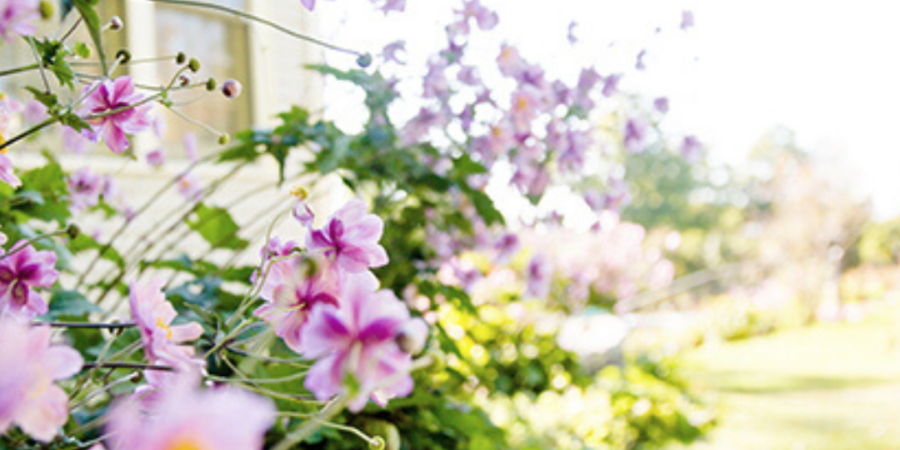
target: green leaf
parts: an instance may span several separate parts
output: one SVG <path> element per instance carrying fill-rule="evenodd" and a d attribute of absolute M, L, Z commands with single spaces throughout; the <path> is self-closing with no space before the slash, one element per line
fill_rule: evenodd
<path fill-rule="evenodd" d="M 82 316 L 86 314 L 102 312 L 102 309 L 90 301 L 83 295 L 77 291 L 71 290 L 58 290 L 53 292 L 49 304 L 49 312 L 43 317 L 47 320 L 54 320 L 62 316 Z"/>
<path fill-rule="evenodd" d="M 95 7 L 99 0 L 74 0 L 74 6 L 78 11 L 82 18 L 88 30 L 98 54 L 102 70 L 105 74 L 107 70 L 106 58 L 102 43 L 102 25 L 99 16 L 96 11 Z"/>
<path fill-rule="evenodd" d="M 226 209 L 218 207 L 210 207 L 201 203 L 197 207 L 191 218 L 187 222 L 188 226 L 195 231 L 209 243 L 212 248 L 219 248 L 237 250 L 245 248 L 249 243 L 236 235 L 240 228 Z"/>
<path fill-rule="evenodd" d="M 505 222 L 503 216 L 495 207 L 492 199 L 483 192 L 466 187 L 463 190 L 472 202 L 479 216 L 485 221 L 486 225 L 491 225 L 495 223 L 504 224 Z"/>
<path fill-rule="evenodd" d="M 81 42 L 77 42 L 74 47 L 74 53 L 79 57 L 84 59 L 89 58 L 91 54 L 91 50 L 85 43 Z"/>
<path fill-rule="evenodd" d="M 30 86 L 26 86 L 25 89 L 29 91 L 33 95 L 36 100 L 46 106 L 47 108 L 52 110 L 58 108 L 58 98 L 55 94 L 43 91 L 34 87 Z"/>
<path fill-rule="evenodd" d="M 86 130 L 91 130 L 91 126 L 86 122 L 79 116 L 73 113 L 68 113 L 60 117 L 60 122 L 76 131 L 80 132 Z"/>
<path fill-rule="evenodd" d="M 78 253 L 89 250 L 95 250 L 103 252 L 102 258 L 112 262 L 120 269 L 125 269 L 125 261 L 119 252 L 113 247 L 106 248 L 106 245 L 98 243 L 94 238 L 86 234 L 83 233 L 78 235 L 75 239 L 70 240 L 69 245 L 69 249 L 74 253 Z"/>

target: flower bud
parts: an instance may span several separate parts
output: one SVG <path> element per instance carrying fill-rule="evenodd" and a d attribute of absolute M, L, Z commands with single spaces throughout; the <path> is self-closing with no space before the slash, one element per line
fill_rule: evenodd
<path fill-rule="evenodd" d="M 201 66 L 200 65 L 200 61 L 195 58 L 191 58 L 188 63 L 188 66 L 191 71 L 195 73 L 199 71 Z"/>
<path fill-rule="evenodd" d="M 237 97 L 241 94 L 242 88 L 241 84 L 236 80 L 232 79 L 228 79 L 223 83 L 222 90 L 223 93 L 226 98 L 232 99 Z"/>
<path fill-rule="evenodd" d="M 180 65 L 185 63 L 186 59 L 186 57 L 185 53 L 182 52 L 178 52 L 176 56 L 176 63 Z"/>
<path fill-rule="evenodd" d="M 221 145 L 227 145 L 230 141 L 230 136 L 226 133 L 227 134 L 222 134 L 218 139 L 218 144 Z"/>
<path fill-rule="evenodd" d="M 39 5 L 39 11 L 40 15 L 43 20 L 47 20 L 53 17 L 54 13 L 54 7 L 51 2 L 46 0 L 42 0 Z"/>
<path fill-rule="evenodd" d="M 71 239 L 75 239 L 79 236 L 81 232 L 80 227 L 73 223 L 71 223 L 66 227 L 66 232 Z"/>
<path fill-rule="evenodd" d="M 427 325 L 423 319 L 419 318 L 414 318 L 402 325 L 396 336 L 396 341 L 401 351 L 411 354 L 417 354 L 423 350 L 429 334 L 429 330 Z"/>
<path fill-rule="evenodd" d="M 113 31 L 117 31 L 121 30 L 124 26 L 124 24 L 122 20 L 119 16 L 114 16 L 112 17 L 111 17 L 107 25 L 109 29 Z"/>
<path fill-rule="evenodd" d="M 206 91 L 211 92 L 215 90 L 217 86 L 217 81 L 213 78 L 209 78 L 206 83 Z"/>
<path fill-rule="evenodd" d="M 362 68 L 366 68 L 371 65 L 373 59 L 371 54 L 369 53 L 364 53 L 359 56 L 356 61 L 357 65 Z"/>
<path fill-rule="evenodd" d="M 132 57 L 130 52 L 128 50 L 124 49 L 120 49 L 116 54 L 116 58 L 119 59 L 121 64 L 126 64 L 130 61 Z"/>

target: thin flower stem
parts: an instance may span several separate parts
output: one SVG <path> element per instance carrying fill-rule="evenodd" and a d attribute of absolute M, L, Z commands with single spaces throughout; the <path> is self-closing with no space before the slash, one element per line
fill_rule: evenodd
<path fill-rule="evenodd" d="M 181 112 L 171 107 L 167 107 L 168 110 L 178 116 L 182 119 L 211 133 L 217 136 L 221 136 L 225 134 L 225 133 L 197 120 L 192 118 Z"/>
<path fill-rule="evenodd" d="M 142 370 L 173 371 L 174 371 L 174 368 L 170 366 L 122 362 L 107 362 L 91 362 L 83 364 L 83 368 L 89 369 L 100 368 L 120 368 Z"/>
<path fill-rule="evenodd" d="M 32 325 L 40 326 L 45 325 L 52 327 L 59 328 L 86 329 L 122 329 L 134 327 L 137 325 L 133 322 L 119 323 L 99 323 L 77 322 L 34 322 Z"/>
<path fill-rule="evenodd" d="M 357 56 L 361 56 L 361 53 L 353 50 L 341 47 L 313 38 L 297 32 L 271 21 L 240 10 L 217 4 L 187 0 L 150 0 L 154 2 L 209 9 L 233 15 L 265 25 L 295 38 L 321 46 L 332 50 Z"/>
<path fill-rule="evenodd" d="M 107 392 L 113 387 L 123 383 L 132 381 L 136 378 L 140 376 L 140 372 L 133 372 L 133 373 L 113 381 L 100 387 L 100 388 L 88 394 L 83 398 L 70 406 L 70 411 L 74 411 L 82 406 L 92 399 L 105 392 Z"/>
<path fill-rule="evenodd" d="M 32 64 L 30 65 L 24 66 L 6 70 L 0 71 L 0 77 L 26 72 L 38 69 L 41 66 L 38 64 Z"/>
<path fill-rule="evenodd" d="M 59 40 L 60 43 L 65 42 L 77 28 L 82 22 L 83 18 L 79 15 L 79 17 L 78 18 L 68 30 Z"/>
<path fill-rule="evenodd" d="M 0 151 L 4 150 L 17 142 L 25 138 L 58 121 L 58 117 L 50 117 L 26 130 L 19 134 L 0 144 Z"/>
<path fill-rule="evenodd" d="M 51 89 L 46 73 L 44 69 L 44 65 L 42 57 L 38 52 L 33 38 L 27 37 L 25 39 L 29 44 L 36 61 L 45 89 L 45 93 L 50 93 Z"/>
<path fill-rule="evenodd" d="M 65 235 L 69 233 L 68 229 L 64 230 L 60 230 L 53 232 L 36 236 L 27 240 L 26 240 L 24 244 L 18 245 L 12 249 L 8 252 L 0 256 L 0 261 L 6 258 L 15 254 L 31 245 L 35 242 L 44 239 Z"/>
<path fill-rule="evenodd" d="M 308 367 L 308 365 L 303 363 L 304 360 L 280 358 L 258 355 L 253 354 L 236 348 L 232 346 L 224 346 L 225 350 L 245 357 L 257 359 L 266 362 L 291 365 L 299 367 Z"/>
<path fill-rule="evenodd" d="M 323 422 L 326 422 L 339 413 L 349 402 L 350 398 L 348 395 L 342 394 L 327 405 L 317 414 L 305 422 L 296 430 L 290 433 L 271 450 L 288 450 L 292 448 L 297 444 L 303 441 L 314 433 L 317 429 L 321 427 Z"/>

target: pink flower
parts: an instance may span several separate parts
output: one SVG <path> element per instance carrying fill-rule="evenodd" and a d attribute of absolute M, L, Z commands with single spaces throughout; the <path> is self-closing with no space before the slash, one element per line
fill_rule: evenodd
<path fill-rule="evenodd" d="M 603 79 L 604 82 L 602 90 L 602 94 L 606 97 L 609 97 L 613 95 L 618 92 L 618 85 L 622 77 L 622 74 L 612 74 Z"/>
<path fill-rule="evenodd" d="M 313 230 L 307 235 L 306 244 L 308 251 L 312 253 L 320 253 L 333 262 L 335 268 L 339 268 L 352 273 L 364 272 L 371 267 L 380 267 L 388 264 L 388 257 L 384 248 L 378 243 L 383 233 L 383 221 L 377 216 L 366 213 L 366 204 L 360 200 L 352 200 L 333 215 L 321 229 Z"/>
<path fill-rule="evenodd" d="M 15 175 L 13 166 L 11 160 L 6 156 L 5 152 L 0 152 L 0 180 L 10 185 L 11 187 L 16 188 L 20 187 L 22 184 L 21 180 Z M 0 136 L 0 142 L 3 142 L 2 136 Z"/>
<path fill-rule="evenodd" d="M 654 100 L 654 108 L 659 112 L 663 114 L 667 113 L 669 109 L 669 100 L 665 97 L 659 97 Z"/>
<path fill-rule="evenodd" d="M 681 30 L 687 30 L 695 25 L 694 18 L 692 11 L 688 10 L 684 10 L 682 13 L 682 18 L 680 26 Z"/>
<path fill-rule="evenodd" d="M 647 131 L 647 124 L 643 121 L 639 119 L 628 119 L 625 124 L 623 135 L 623 142 L 627 151 L 631 153 L 638 153 L 644 150 Z"/>
<path fill-rule="evenodd" d="M 298 247 L 296 243 L 292 240 L 282 242 L 279 237 L 275 236 L 270 239 L 267 245 L 262 248 L 260 252 L 261 257 L 268 259 L 279 257 L 283 257 L 289 255 L 294 249 Z"/>
<path fill-rule="evenodd" d="M 165 149 L 160 147 L 146 154 L 146 160 L 148 164 L 153 167 L 159 167 L 165 164 L 166 158 L 165 153 Z"/>
<path fill-rule="evenodd" d="M 480 29 L 484 31 L 488 31 L 492 29 L 498 24 L 499 20 L 497 13 L 488 9 L 481 5 L 479 0 L 470 0 L 465 2 L 462 10 L 455 11 L 459 16 L 459 27 L 463 33 L 468 34 L 470 30 L 468 25 L 469 19 L 474 18 Z"/>
<path fill-rule="evenodd" d="M 550 261 L 542 255 L 538 254 L 533 257 L 530 261 L 527 268 L 527 284 L 526 295 L 537 298 L 546 298 L 549 293 L 553 269 Z"/>
<path fill-rule="evenodd" d="M 406 0 L 384 0 L 384 3 L 380 7 L 382 11 L 386 14 L 391 11 L 395 11 L 400 12 L 404 11 L 406 6 Z M 382 0 L 377 0 L 375 1 L 379 2 Z"/>
<path fill-rule="evenodd" d="M 200 159 L 199 154 L 197 148 L 197 138 L 195 134 L 191 132 L 186 132 L 183 137 L 183 140 L 185 155 L 190 162 L 196 162 Z"/>
<path fill-rule="evenodd" d="M 16 251 L 0 259 L 0 316 L 7 315 L 29 319 L 39 315 L 45 314 L 48 310 L 47 302 L 32 290 L 36 287 L 51 287 L 58 277 L 58 272 L 53 268 L 56 261 L 56 254 L 51 251 L 37 251 L 23 239 L 11 248 Z"/>
<path fill-rule="evenodd" d="M 703 145 L 694 135 L 684 136 L 680 152 L 683 158 L 690 164 L 697 164 L 702 158 Z"/>
<path fill-rule="evenodd" d="M 315 6 L 316 0 L 301 0 L 301 4 L 305 7 L 310 11 L 314 11 L 313 10 Z"/>
<path fill-rule="evenodd" d="M 193 171 L 182 174 L 178 177 L 177 186 L 179 193 L 184 197 L 185 201 L 190 202 L 198 201 L 202 197 L 204 188 L 203 188 L 201 179 Z"/>
<path fill-rule="evenodd" d="M 346 390 L 345 381 L 351 377 L 357 386 L 348 405 L 349 410 L 356 412 L 362 409 L 371 397 L 375 402 L 383 406 L 389 398 L 408 395 L 413 387 L 413 379 L 408 373 L 411 363 L 411 356 L 400 349 L 396 340 L 399 332 L 410 319 L 408 309 L 388 290 L 374 291 L 371 282 L 356 277 L 348 279 L 343 286 L 340 305 L 320 304 L 315 306 L 310 314 L 309 321 L 302 334 L 301 352 L 306 358 L 319 359 L 308 372 L 304 385 L 322 402 Z"/>
<path fill-rule="evenodd" d="M 295 351 L 300 352 L 302 340 L 301 335 L 311 309 L 319 303 L 334 305 L 338 305 L 339 289 L 337 272 L 329 269 L 327 261 L 297 257 L 289 260 L 276 262 L 272 264 L 260 295 L 267 303 L 256 310 L 253 314 L 267 322 L 273 327 L 276 334 L 283 339 L 287 346 Z M 377 287 L 377 282 L 371 274 L 362 275 L 375 283 L 373 290 Z"/>
<path fill-rule="evenodd" d="M 531 122 L 537 116 L 540 103 L 540 98 L 539 93 L 534 89 L 526 86 L 512 93 L 511 106 L 511 114 L 516 131 L 520 133 L 526 133 L 530 131 L 531 127 Z"/>
<path fill-rule="evenodd" d="M 39 5 L 39 0 L 0 0 L 0 34 L 8 43 L 18 36 L 29 36 L 33 34 L 35 29 L 31 22 L 40 18 Z"/>
<path fill-rule="evenodd" d="M 180 377 L 166 390 L 161 393 L 148 412 L 141 403 L 127 400 L 115 406 L 109 413 L 110 421 L 106 431 L 111 435 L 107 443 L 112 450 L 205 449 L 226 450 L 262 449 L 265 432 L 274 423 L 275 411 L 271 401 L 235 388 L 224 388 L 201 390 L 193 386 L 193 377 Z"/>
<path fill-rule="evenodd" d="M 85 153 L 87 146 L 90 141 L 90 138 L 79 132 L 71 128 L 64 126 L 62 129 L 62 136 L 64 148 L 69 152 L 80 155 Z"/>
<path fill-rule="evenodd" d="M 113 80 L 99 81 L 85 88 L 85 94 L 96 87 L 85 100 L 85 108 L 80 112 L 93 127 L 95 132 L 101 135 L 107 146 L 115 153 L 121 153 L 130 145 L 126 135 L 140 132 L 151 126 L 151 119 L 149 115 L 150 105 L 144 105 L 131 108 L 128 107 L 141 101 L 145 97 L 135 92 L 133 82 L 129 76 L 123 76 Z M 109 114 L 103 117 L 90 118 L 92 115 Z M 108 112 L 125 108 L 128 108 L 110 115 Z"/>
<path fill-rule="evenodd" d="M 501 52 L 497 59 L 498 66 L 502 75 L 509 77 L 515 77 L 525 69 L 526 64 L 519 54 L 517 49 L 504 43 L 501 47 Z"/>
<path fill-rule="evenodd" d="M 201 367 L 205 364 L 203 360 L 194 358 L 194 348 L 186 345 L 177 345 L 187 341 L 195 340 L 203 334 L 203 328 L 199 323 L 193 322 L 181 325 L 171 325 L 177 314 L 171 303 L 167 301 L 161 289 L 163 284 L 163 279 L 154 279 L 144 286 L 133 282 L 130 287 L 129 303 L 132 317 L 140 331 L 146 359 L 150 361 L 158 361 L 184 369 L 195 367 Z"/>
<path fill-rule="evenodd" d="M 393 42 L 385 46 L 382 51 L 382 56 L 385 62 L 393 62 L 399 64 L 405 64 L 405 62 L 401 61 L 397 56 L 398 53 L 406 53 L 405 45 L 405 41 L 402 40 Z"/>
<path fill-rule="evenodd" d="M 30 100 L 26 102 L 23 114 L 27 122 L 31 124 L 36 124 L 48 118 L 47 109 L 45 105 L 35 100 Z"/>
<path fill-rule="evenodd" d="M 93 173 L 88 167 L 82 167 L 68 177 L 67 182 L 71 207 L 75 210 L 83 210 L 90 206 L 97 206 L 100 194 L 104 191 L 104 178 L 98 174 Z"/>
<path fill-rule="evenodd" d="M 78 352 L 67 346 L 50 346 L 51 331 L 49 327 L 33 327 L 5 319 L 0 321 L 0 434 L 4 433 L 14 424 L 19 426 L 25 433 L 42 442 L 49 442 L 56 436 L 58 431 L 68 420 L 68 396 L 54 381 L 68 378 L 80 371 L 84 360 Z"/>

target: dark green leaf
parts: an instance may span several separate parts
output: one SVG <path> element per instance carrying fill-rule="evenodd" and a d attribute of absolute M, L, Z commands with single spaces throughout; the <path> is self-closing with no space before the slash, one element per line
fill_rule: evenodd
<path fill-rule="evenodd" d="M 197 207 L 192 216 L 187 222 L 188 226 L 199 234 L 214 248 L 220 248 L 236 250 L 242 249 L 249 245 L 247 241 L 240 238 L 236 235 L 240 228 L 226 209 L 218 207 L 210 207 L 201 203 Z"/>

